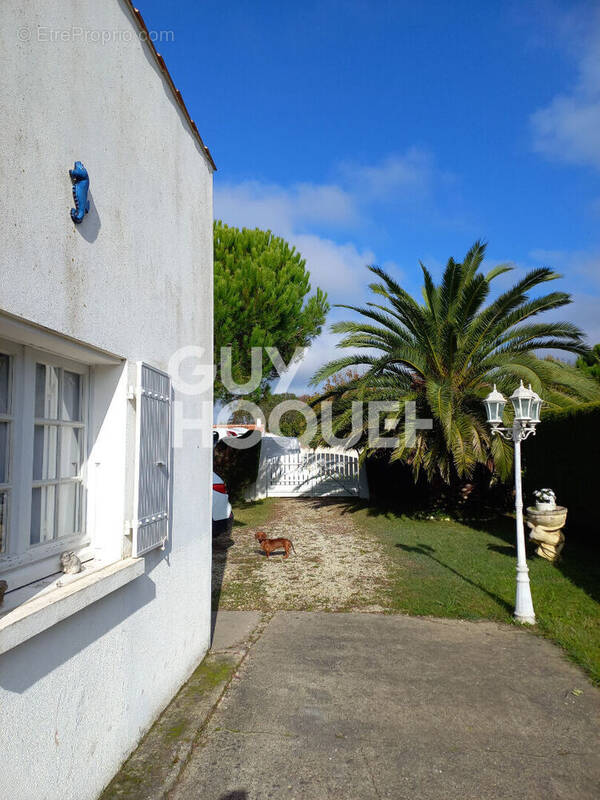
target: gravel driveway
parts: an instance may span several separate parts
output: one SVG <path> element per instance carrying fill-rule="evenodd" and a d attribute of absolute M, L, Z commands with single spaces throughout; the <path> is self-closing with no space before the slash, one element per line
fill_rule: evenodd
<path fill-rule="evenodd" d="M 381 545 L 355 526 L 347 504 L 340 501 L 286 498 L 273 501 L 269 522 L 259 527 L 234 528 L 231 539 L 222 536 L 213 543 L 213 588 L 215 605 L 223 609 L 250 609 L 347 610 L 382 611 L 387 583 L 386 561 Z M 264 530 L 269 538 L 286 537 L 292 540 L 296 551 L 286 560 L 279 554 L 267 558 L 259 547 L 254 537 L 257 530 Z"/>

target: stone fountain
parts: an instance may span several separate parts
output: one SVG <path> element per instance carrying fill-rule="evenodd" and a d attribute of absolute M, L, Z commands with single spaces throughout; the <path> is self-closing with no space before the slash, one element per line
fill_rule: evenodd
<path fill-rule="evenodd" d="M 527 507 L 527 524 L 530 529 L 529 540 L 537 545 L 536 552 L 541 557 L 553 562 L 557 560 L 564 546 L 565 537 L 562 531 L 567 517 L 567 507 L 556 506 L 551 509 L 539 509 L 535 507 Z"/>

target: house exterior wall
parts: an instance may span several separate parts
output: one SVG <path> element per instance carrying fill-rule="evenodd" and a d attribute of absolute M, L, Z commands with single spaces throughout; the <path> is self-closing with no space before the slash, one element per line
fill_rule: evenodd
<path fill-rule="evenodd" d="M 134 411 L 126 397 L 137 359 L 166 370 L 171 355 L 180 347 L 193 345 L 205 348 L 207 365 L 212 362 L 212 168 L 170 90 L 148 45 L 137 38 L 138 29 L 126 3 L 119 0 L 4 0 L 0 6 L 1 65 L 5 99 L 0 142 L 0 233 L 3 246 L 0 310 L 125 358 L 122 374 L 113 375 L 115 391 L 97 431 L 114 421 L 113 434 L 97 435 L 112 465 L 98 513 L 104 526 L 119 528 L 112 540 L 118 542 L 131 507 Z M 174 453 L 172 534 L 166 551 L 154 550 L 145 556 L 145 575 L 0 656 L 1 753 L 0 796 L 19 800 L 94 799 L 208 649 L 210 626 L 212 449 L 200 446 L 200 431 L 188 432 Z M 80 159 L 89 171 L 91 209 L 81 226 L 74 225 L 68 213 L 73 204 L 68 169 Z M 208 389 L 202 395 L 181 397 L 186 418 L 199 413 L 199 403 L 213 400 Z M 118 32 L 107 42 L 76 36 L 76 30 Z M 71 31 L 64 41 L 47 41 L 45 31 Z"/>

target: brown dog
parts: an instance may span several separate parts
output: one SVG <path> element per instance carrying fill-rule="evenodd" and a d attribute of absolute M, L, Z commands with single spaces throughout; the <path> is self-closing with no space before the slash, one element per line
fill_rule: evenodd
<path fill-rule="evenodd" d="M 268 558 L 274 551 L 283 549 L 285 552 L 284 558 L 288 558 L 290 549 L 296 554 L 292 541 L 286 538 L 281 538 L 269 539 L 264 532 L 259 531 L 255 535 L 256 539 Z"/>

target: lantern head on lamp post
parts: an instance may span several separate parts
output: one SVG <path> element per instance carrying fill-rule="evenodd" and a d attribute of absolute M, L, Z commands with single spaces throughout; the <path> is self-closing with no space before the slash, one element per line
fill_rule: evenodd
<path fill-rule="evenodd" d="M 486 411 L 487 421 L 494 427 L 501 425 L 503 421 L 502 414 L 507 401 L 501 393 L 497 389 L 495 383 L 492 392 L 483 400 Z"/>
<path fill-rule="evenodd" d="M 531 385 L 529 385 L 529 389 L 533 395 L 531 407 L 531 423 L 534 425 L 541 421 L 540 416 L 541 407 L 543 403 L 543 401 L 539 395 L 531 389 Z"/>
<path fill-rule="evenodd" d="M 513 393 L 510 398 L 512 404 L 514 409 L 514 417 L 515 421 L 525 423 L 529 422 L 532 418 L 532 405 L 533 401 L 536 396 L 531 387 L 525 388 L 521 379 L 520 385 Z"/>

